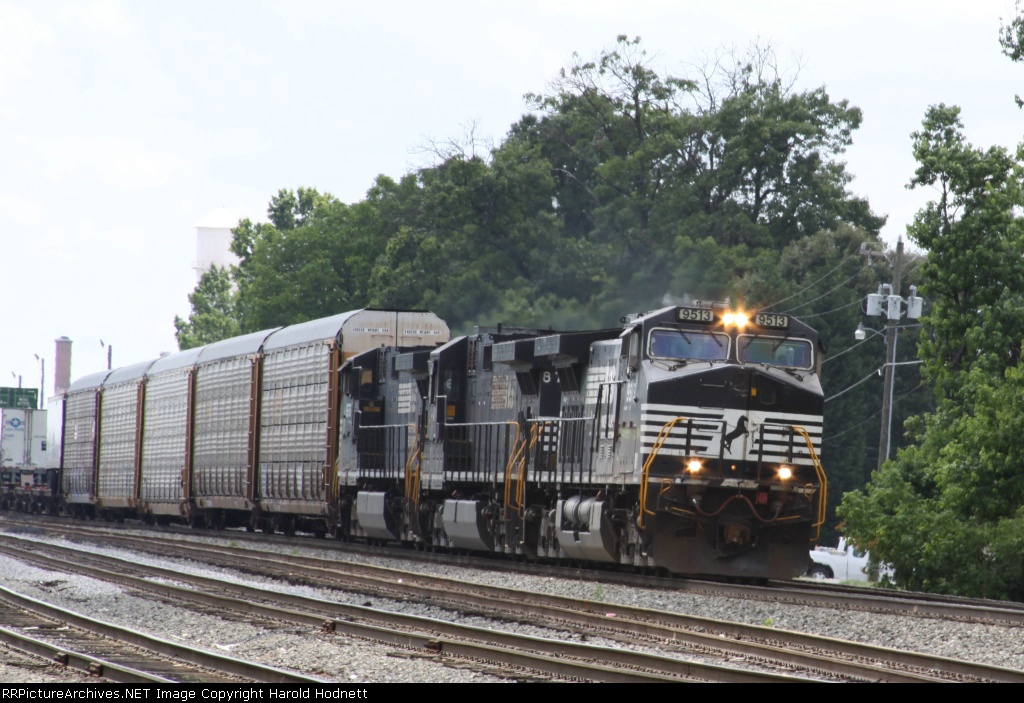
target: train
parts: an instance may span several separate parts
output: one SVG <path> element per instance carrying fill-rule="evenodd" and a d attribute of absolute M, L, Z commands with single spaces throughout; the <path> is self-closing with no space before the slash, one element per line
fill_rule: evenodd
<path fill-rule="evenodd" d="M 459 553 L 501 554 L 539 562 L 599 564 L 732 579 L 789 579 L 806 573 L 809 549 L 825 520 L 827 477 L 820 460 L 824 400 L 820 380 L 823 345 L 812 328 L 791 315 L 735 310 L 727 303 L 695 303 L 622 316 L 618 327 L 564 331 L 496 325 L 453 338 L 445 321 L 428 311 L 364 309 L 241 336 L 80 378 L 71 384 L 61 402 L 60 466 L 1 476 L 0 508 L 66 513 L 72 517 L 284 532 Z"/>

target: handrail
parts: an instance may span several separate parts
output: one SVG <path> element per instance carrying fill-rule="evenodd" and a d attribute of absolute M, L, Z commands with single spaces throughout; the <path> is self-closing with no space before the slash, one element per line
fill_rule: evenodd
<path fill-rule="evenodd" d="M 419 426 L 410 424 L 405 427 L 412 427 L 415 431 L 414 441 L 411 445 L 404 472 L 405 496 L 407 501 L 411 506 L 410 515 L 415 519 L 418 514 L 421 482 L 422 448 L 420 443 Z"/>
<path fill-rule="evenodd" d="M 512 502 L 512 480 L 513 470 L 519 461 L 520 456 L 525 456 L 525 451 L 528 444 L 528 435 L 521 435 L 521 428 L 519 422 L 509 421 L 497 424 L 515 425 L 516 431 L 515 438 L 513 442 L 513 447 L 505 467 L 504 486 L 502 510 L 504 519 L 508 519 L 508 510 Z"/>
<path fill-rule="evenodd" d="M 515 511 L 517 516 L 522 517 L 522 511 L 526 506 L 526 465 L 530 454 L 537 446 L 545 427 L 555 424 L 549 421 L 534 423 L 529 429 L 529 433 L 521 439 L 505 470 L 505 500 L 503 504 L 504 512 L 502 517 L 508 520 L 508 511 L 510 507 Z M 515 481 L 515 493 L 512 492 L 512 481 Z M 518 471 L 512 471 L 517 467 Z"/>
<path fill-rule="evenodd" d="M 818 520 L 811 525 L 818 530 L 810 540 L 813 543 L 819 539 L 821 527 L 824 523 L 826 518 L 827 498 L 827 476 L 814 448 L 813 443 L 807 430 L 802 426 L 792 425 L 793 429 L 803 437 L 808 447 L 809 453 L 819 481 L 818 514 Z"/>
<path fill-rule="evenodd" d="M 640 508 L 637 520 L 638 529 L 644 529 L 644 514 L 655 515 L 655 512 L 647 509 L 647 500 L 648 484 L 650 469 L 658 453 L 670 435 L 673 428 L 681 421 L 690 421 L 689 417 L 678 416 L 663 425 L 643 466 L 641 477 L 639 502 Z"/>

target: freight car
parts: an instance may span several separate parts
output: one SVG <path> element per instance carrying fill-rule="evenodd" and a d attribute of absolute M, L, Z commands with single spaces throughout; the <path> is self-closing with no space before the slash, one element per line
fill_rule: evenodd
<path fill-rule="evenodd" d="M 808 549 L 824 519 L 826 478 L 817 455 L 821 437 L 820 343 L 814 330 L 789 315 L 736 313 L 726 305 L 695 305 L 626 316 L 618 329 L 564 332 L 506 327 L 478 328 L 473 334 L 450 339 L 447 324 L 429 313 L 363 310 L 235 338 L 130 367 L 88 376 L 73 384 L 65 399 L 62 487 L 68 513 L 117 519 L 130 518 L 289 532 L 300 530 L 347 539 L 402 542 L 430 549 L 500 553 L 540 560 L 570 560 L 662 568 L 673 572 L 747 578 L 791 578 L 807 571 Z"/>

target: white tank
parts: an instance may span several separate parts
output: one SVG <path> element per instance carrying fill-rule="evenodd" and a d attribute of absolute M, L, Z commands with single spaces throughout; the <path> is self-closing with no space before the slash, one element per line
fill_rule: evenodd
<path fill-rule="evenodd" d="M 196 226 L 197 256 L 193 267 L 196 271 L 197 281 L 201 278 L 202 274 L 213 266 L 227 267 L 238 263 L 239 259 L 229 250 L 232 238 L 231 229 L 237 226 L 239 219 L 223 207 L 203 218 Z"/>

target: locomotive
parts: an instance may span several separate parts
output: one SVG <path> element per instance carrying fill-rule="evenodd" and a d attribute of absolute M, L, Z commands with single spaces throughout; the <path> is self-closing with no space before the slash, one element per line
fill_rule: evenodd
<path fill-rule="evenodd" d="M 596 562 L 721 577 L 790 579 L 807 571 L 809 547 L 825 518 L 826 477 L 818 456 L 822 432 L 821 347 L 816 331 L 787 314 L 734 312 L 728 304 L 695 304 L 624 316 L 618 328 L 576 332 L 491 326 L 452 339 L 445 321 L 428 312 L 362 310 L 226 340 L 77 380 L 65 394 L 60 489 L 64 510 L 72 515 L 279 531 L 375 542 L 400 542 L 426 549 L 498 553 L 534 560 Z"/>

